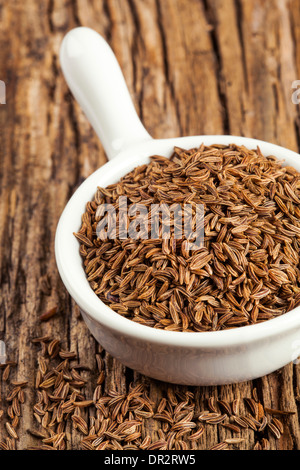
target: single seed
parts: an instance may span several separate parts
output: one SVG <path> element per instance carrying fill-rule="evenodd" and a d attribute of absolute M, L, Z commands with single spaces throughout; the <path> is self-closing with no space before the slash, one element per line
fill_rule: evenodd
<path fill-rule="evenodd" d="M 53 307 L 47 311 L 40 315 L 39 320 L 43 322 L 43 321 L 47 321 L 56 315 L 58 311 L 58 306 L 55 306 Z"/>

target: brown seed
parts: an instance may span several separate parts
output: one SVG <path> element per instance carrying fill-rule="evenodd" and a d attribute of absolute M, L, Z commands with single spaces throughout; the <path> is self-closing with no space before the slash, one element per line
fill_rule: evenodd
<path fill-rule="evenodd" d="M 265 415 L 265 410 L 263 406 L 260 402 L 257 402 L 257 418 L 259 421 L 263 419 Z"/>
<path fill-rule="evenodd" d="M 44 376 L 47 372 L 47 370 L 48 364 L 46 360 L 43 356 L 41 356 L 38 358 L 39 368 L 42 376 Z"/>
<path fill-rule="evenodd" d="M 28 381 L 19 381 L 11 380 L 10 383 L 15 386 L 20 387 L 25 387 L 28 383 Z"/>
<path fill-rule="evenodd" d="M 55 384 L 56 380 L 56 378 L 57 377 L 53 376 L 45 380 L 41 383 L 40 382 L 39 388 L 43 388 L 46 389 L 51 387 Z"/>
<path fill-rule="evenodd" d="M 243 438 L 228 438 L 230 439 L 225 439 L 224 442 L 228 444 L 238 444 L 245 441 L 245 439 Z"/>
<path fill-rule="evenodd" d="M 53 358 L 58 354 L 59 350 L 59 345 L 60 341 L 55 339 L 51 341 L 48 346 L 48 352 L 49 356 Z"/>
<path fill-rule="evenodd" d="M 226 414 L 222 414 L 222 415 L 217 416 L 213 418 L 207 419 L 205 419 L 205 422 L 208 424 L 219 424 L 223 422 L 226 418 L 227 416 Z"/>
<path fill-rule="evenodd" d="M 140 450 L 146 450 L 150 444 L 151 442 L 151 436 L 149 435 L 147 435 L 142 442 L 139 447 Z"/>
<path fill-rule="evenodd" d="M 189 435 L 188 435 L 187 439 L 191 441 L 196 441 L 201 438 L 201 437 L 204 433 L 204 426 L 200 425 L 199 427 L 198 425 L 198 430 L 195 432 Z"/>
<path fill-rule="evenodd" d="M 232 418 L 235 423 L 242 428 L 248 428 L 248 423 L 243 420 L 242 417 L 237 416 L 233 416 Z"/>
<path fill-rule="evenodd" d="M 265 407 L 264 409 L 266 413 L 273 415 L 283 415 L 281 416 L 287 415 L 285 416 L 294 415 L 295 413 L 295 411 L 280 410 L 276 409 L 269 408 Z"/>
<path fill-rule="evenodd" d="M 266 438 L 262 438 L 261 443 L 262 450 L 270 450 L 270 443 Z"/>
<path fill-rule="evenodd" d="M 252 395 L 254 400 L 258 403 L 259 402 L 258 397 L 257 390 L 255 387 L 252 391 Z"/>
<path fill-rule="evenodd" d="M 14 398 L 15 397 L 16 397 L 21 389 L 21 387 L 17 386 L 16 388 L 15 386 L 7 396 L 6 399 L 7 402 L 11 402 Z"/>
<path fill-rule="evenodd" d="M 216 406 L 215 399 L 214 397 L 209 397 L 208 402 L 208 407 L 210 411 L 214 413 L 218 413 L 218 410 Z"/>
<path fill-rule="evenodd" d="M 234 415 L 238 415 L 239 413 L 239 399 L 235 399 L 234 401 L 233 399 L 232 406 L 232 411 Z"/>
<path fill-rule="evenodd" d="M 224 411 L 229 415 L 233 414 L 232 413 L 232 410 L 230 404 L 228 403 L 224 400 L 218 400 L 217 402 L 220 407 L 223 408 Z"/>
<path fill-rule="evenodd" d="M 50 341 L 51 338 L 49 336 L 45 335 L 46 336 L 43 336 L 35 338 L 34 338 L 30 341 L 35 344 L 36 343 L 41 343 Z"/>
<path fill-rule="evenodd" d="M 280 439 L 281 435 L 281 432 L 280 431 L 274 423 L 268 423 L 268 425 L 267 425 L 270 430 L 274 436 L 278 439 Z"/>
<path fill-rule="evenodd" d="M 259 431 L 257 432 L 262 432 L 266 427 L 268 423 L 268 420 L 266 416 L 264 416 L 261 421 L 261 423 L 257 430 Z"/>
<path fill-rule="evenodd" d="M 225 442 L 221 442 L 211 447 L 210 450 L 224 450 L 228 447 L 228 443 L 224 441 Z"/>
<path fill-rule="evenodd" d="M 20 415 L 21 417 L 21 410 L 20 403 L 19 399 L 15 397 L 12 402 L 12 408 L 14 415 L 19 417 Z"/>
<path fill-rule="evenodd" d="M 241 432 L 241 428 L 240 427 L 235 425 L 231 423 L 222 423 L 222 426 L 234 432 L 235 433 L 239 433 Z"/>
<path fill-rule="evenodd" d="M 5 423 L 5 424 L 7 431 L 12 438 L 17 439 L 18 439 L 18 436 L 13 426 L 8 422 Z"/>
<path fill-rule="evenodd" d="M 274 417 L 273 417 L 272 421 L 273 425 L 277 427 L 280 433 L 283 434 L 284 432 L 283 424 L 278 419 Z"/>
<path fill-rule="evenodd" d="M 40 439 L 44 439 L 46 438 L 45 434 L 39 431 L 32 429 L 27 429 L 27 432 L 34 437 L 36 437 Z"/>
<path fill-rule="evenodd" d="M 3 450 L 9 450 L 9 446 L 5 443 L 6 442 L 0 441 L 0 449 Z"/>
<path fill-rule="evenodd" d="M 73 404 L 75 407 L 84 408 L 88 407 L 94 403 L 94 401 L 92 400 L 86 400 L 79 402 L 74 401 Z"/>
<path fill-rule="evenodd" d="M 258 449 L 259 451 L 262 450 L 262 446 L 259 441 L 257 441 L 254 446 L 253 450 L 257 451 Z"/>
<path fill-rule="evenodd" d="M 246 398 L 244 399 L 248 406 L 251 412 L 255 418 L 258 417 L 258 405 L 256 401 L 254 399 L 250 398 Z"/>
<path fill-rule="evenodd" d="M 201 412 L 198 418 L 199 421 L 205 421 L 213 419 L 219 419 L 221 415 L 221 413 L 215 413 L 213 412 L 211 413 L 207 411 Z"/>
<path fill-rule="evenodd" d="M 55 306 L 53 307 L 47 311 L 40 315 L 39 320 L 43 322 L 43 321 L 47 321 L 56 315 L 58 311 L 58 306 Z"/>
<path fill-rule="evenodd" d="M 246 425 L 255 431 L 257 431 L 257 424 L 261 424 L 255 422 L 252 417 L 248 416 L 243 416 L 239 418 L 246 423 Z"/>
<path fill-rule="evenodd" d="M 8 380 L 10 372 L 10 366 L 11 365 L 7 364 L 3 372 L 2 377 L 2 379 L 5 383 Z"/>
<path fill-rule="evenodd" d="M 104 382 L 105 378 L 105 372 L 106 371 L 102 370 L 99 375 L 97 381 L 97 385 L 101 385 Z"/>
<path fill-rule="evenodd" d="M 59 356 L 63 359 L 74 359 L 78 356 L 77 355 L 75 352 L 71 351 L 67 351 L 60 349 L 59 354 Z M 77 368 L 81 367 L 78 364 Z"/>

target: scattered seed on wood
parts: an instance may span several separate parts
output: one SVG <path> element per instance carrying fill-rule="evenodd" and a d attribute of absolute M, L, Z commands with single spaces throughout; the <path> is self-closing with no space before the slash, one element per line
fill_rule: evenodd
<path fill-rule="evenodd" d="M 225 450 L 240 445 L 247 446 L 247 433 L 251 432 L 260 439 L 253 448 L 263 450 L 270 448 L 270 442 L 259 434 L 267 427 L 276 439 L 280 439 L 284 431 L 283 423 L 273 415 L 270 422 L 266 415 L 268 409 L 252 398 L 245 397 L 244 401 L 248 404 L 251 415 L 243 416 L 239 411 L 239 399 L 234 399 L 232 403 L 212 397 L 207 400 L 208 409 L 198 409 L 198 404 L 193 392 L 187 391 L 183 392 L 169 385 L 156 406 L 150 400 L 147 393 L 147 385 L 143 383 L 130 384 L 127 391 L 108 390 L 104 393 L 105 375 L 105 365 L 101 355 L 96 358 L 96 371 L 104 374 L 100 384 L 96 383 L 91 396 L 86 396 L 86 389 L 89 384 L 89 379 L 80 377 L 80 368 L 73 364 L 74 360 L 73 354 L 61 348 L 59 340 L 43 337 L 42 341 L 36 341 L 35 344 L 47 344 L 46 348 L 41 347 L 42 355 L 38 355 L 36 374 L 38 378 L 35 382 L 36 403 L 32 406 L 32 415 L 36 422 L 36 429 L 26 431 L 40 441 L 40 445 L 29 447 L 33 450 L 62 450 L 70 448 L 69 435 L 66 427 L 71 424 L 74 430 L 81 435 L 79 448 L 89 450 L 182 450 L 196 449 L 205 443 L 204 435 L 209 425 L 219 426 L 235 434 L 244 433 L 241 437 L 227 437 L 209 448 L 213 450 Z M 29 385 L 26 380 L 8 380 L 5 387 L 12 386 L 7 392 L 3 403 L 10 404 L 6 409 L 7 417 L 5 427 L 8 437 L 0 443 L 0 448 L 4 450 L 15 449 L 19 441 L 17 429 L 22 418 L 22 405 L 25 401 L 24 391 Z M 145 434 L 147 420 L 155 420 L 158 428 L 156 437 Z M 86 367 L 90 374 L 95 374 L 94 368 Z M 281 410 L 280 414 L 291 414 Z"/>

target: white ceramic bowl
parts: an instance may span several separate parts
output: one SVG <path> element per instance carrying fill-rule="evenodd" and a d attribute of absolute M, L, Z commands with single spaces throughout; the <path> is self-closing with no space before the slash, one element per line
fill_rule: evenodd
<path fill-rule="evenodd" d="M 94 31 L 88 28 L 80 27 L 70 31 L 63 40 L 60 53 L 61 66 L 69 87 L 93 126 L 103 145 L 110 161 L 86 179 L 69 201 L 58 223 L 55 242 L 55 253 L 59 273 L 66 288 L 79 307 L 89 329 L 98 342 L 111 354 L 127 366 L 153 378 L 173 383 L 193 385 L 218 385 L 249 380 L 268 374 L 297 359 L 300 354 L 300 308 L 274 319 L 255 325 L 215 332 L 193 333 L 175 332 L 160 330 L 138 324 L 117 314 L 102 302 L 90 287 L 83 268 L 78 242 L 72 233 L 79 230 L 86 203 L 92 199 L 98 186 L 104 187 L 115 182 L 138 165 L 148 162 L 151 155 L 156 154 L 170 156 L 174 147 L 190 148 L 200 146 L 203 142 L 207 145 L 233 143 L 251 148 L 259 147 L 264 155 L 274 155 L 300 171 L 300 158 L 298 154 L 278 146 L 253 139 L 235 136 L 197 136 L 158 140 L 152 139 L 146 131 L 137 116 L 120 69 L 108 44 Z"/>

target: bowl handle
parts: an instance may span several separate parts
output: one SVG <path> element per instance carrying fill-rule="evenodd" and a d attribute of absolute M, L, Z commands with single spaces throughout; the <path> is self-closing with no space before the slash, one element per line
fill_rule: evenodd
<path fill-rule="evenodd" d="M 73 95 L 78 102 L 101 141 L 109 160 L 113 158 L 122 150 L 137 143 L 152 139 L 138 117 L 132 101 L 120 67 L 112 50 L 106 41 L 95 31 L 86 27 L 78 27 L 69 31 L 63 39 L 60 49 L 60 64 L 67 83 Z"/>

